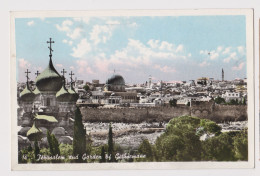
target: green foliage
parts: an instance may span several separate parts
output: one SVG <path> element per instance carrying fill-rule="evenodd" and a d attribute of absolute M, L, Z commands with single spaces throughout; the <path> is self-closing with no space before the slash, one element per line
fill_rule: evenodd
<path fill-rule="evenodd" d="M 175 107 L 177 106 L 177 100 L 175 99 L 173 99 L 169 101 L 170 106 Z"/>
<path fill-rule="evenodd" d="M 47 139 L 49 147 L 49 149 L 52 156 L 54 152 L 53 150 L 52 139 L 52 137 L 49 130 L 47 132 Z"/>
<path fill-rule="evenodd" d="M 242 101 L 242 104 L 245 105 L 246 105 L 246 98 L 244 97 Z"/>
<path fill-rule="evenodd" d="M 157 138 L 156 143 L 157 152 L 157 156 L 162 157 L 158 160 L 167 161 L 187 161 L 200 160 L 201 145 L 200 140 L 200 136 L 196 134 L 196 130 L 200 127 L 200 119 L 195 117 L 186 116 L 182 116 L 182 117 L 172 119 L 168 124 L 166 130 L 164 134 Z"/>
<path fill-rule="evenodd" d="M 218 104 L 222 104 L 226 103 L 224 98 L 222 98 L 218 96 L 218 97 L 214 99 L 215 103 Z"/>
<path fill-rule="evenodd" d="M 79 160 L 74 160 L 77 162 L 83 162 L 82 157 L 85 152 L 86 154 L 86 131 L 82 122 L 82 115 L 79 108 L 77 106 L 77 109 L 75 111 L 74 131 L 73 140 L 73 155 L 77 156 L 78 155 Z"/>
<path fill-rule="evenodd" d="M 153 161 L 153 153 L 152 146 L 146 138 L 140 145 L 138 149 L 138 152 L 141 154 L 146 155 L 146 158 L 142 159 L 138 159 L 141 161 Z"/>
<path fill-rule="evenodd" d="M 239 105 L 239 103 L 237 99 L 236 100 L 232 99 L 226 104 L 231 105 Z"/>
<path fill-rule="evenodd" d="M 156 139 L 155 145 L 151 147 L 154 160 L 157 161 L 202 161 L 200 160 L 209 161 L 228 161 L 243 160 L 247 160 L 248 145 L 247 142 L 247 132 L 235 132 L 221 133 L 221 127 L 214 122 L 210 120 L 197 118 L 198 117 L 183 116 L 172 119 L 168 124 L 165 132 L 161 136 Z M 204 141 L 200 140 L 200 137 L 205 134 L 211 136 Z M 144 146 L 144 141 L 139 148 Z"/>
<path fill-rule="evenodd" d="M 51 155 L 55 156 L 53 155 L 60 155 L 60 152 L 58 140 L 56 138 L 54 134 L 50 134 L 49 129 L 47 132 L 47 138 L 49 146 L 49 150 L 51 154 Z"/>
<path fill-rule="evenodd" d="M 200 121 L 200 125 L 202 128 L 203 129 L 202 132 L 207 134 L 209 135 L 213 134 L 215 135 L 219 135 L 221 132 L 221 127 L 214 122 L 206 119 L 201 119 Z"/>
<path fill-rule="evenodd" d="M 38 141 L 36 139 L 34 142 L 34 159 L 37 160 L 38 156 L 39 153 L 40 155 L 40 149 L 38 145 Z"/>
<path fill-rule="evenodd" d="M 248 159 L 248 139 L 247 130 L 244 130 L 234 137 L 234 150 L 235 156 L 238 160 L 242 160 L 247 161 Z"/>
<path fill-rule="evenodd" d="M 203 150 L 202 155 L 202 160 L 221 161 L 232 161 L 236 160 L 234 155 L 233 148 L 234 148 L 233 143 L 232 133 L 223 133 L 218 136 L 213 137 L 206 140 L 202 142 L 202 146 Z"/>
<path fill-rule="evenodd" d="M 52 139 L 53 149 L 54 155 L 60 155 L 59 145 L 58 141 L 55 136 L 56 135 L 52 134 Z"/>
<path fill-rule="evenodd" d="M 104 146 L 102 146 L 101 151 L 101 156 L 100 163 L 102 163 L 106 162 L 105 154 L 105 150 Z"/>
<path fill-rule="evenodd" d="M 116 162 L 115 155 L 114 147 L 113 138 L 112 126 L 110 122 L 109 128 L 108 139 L 108 156 L 111 156 L 109 160 L 108 158 L 108 162 Z"/>
<path fill-rule="evenodd" d="M 86 154 L 89 155 L 92 153 L 92 142 L 91 135 L 86 135 Z"/>
<path fill-rule="evenodd" d="M 64 156 L 65 158 L 66 159 L 61 162 L 69 163 L 74 161 L 72 160 L 71 159 L 70 161 L 69 156 L 73 154 L 73 146 L 69 144 L 60 144 L 59 147 L 60 152 L 61 156 Z"/>
<path fill-rule="evenodd" d="M 90 88 L 88 84 L 85 84 L 83 87 L 85 91 L 88 91 Z"/>

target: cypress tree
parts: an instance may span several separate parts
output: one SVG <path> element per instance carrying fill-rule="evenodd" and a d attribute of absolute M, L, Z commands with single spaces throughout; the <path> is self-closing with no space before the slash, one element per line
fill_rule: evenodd
<path fill-rule="evenodd" d="M 109 158 L 108 162 L 114 162 L 116 161 L 115 158 L 114 146 L 113 141 L 113 135 L 111 122 L 109 126 L 108 141 L 108 154 L 110 158 Z"/>
<path fill-rule="evenodd" d="M 47 138 L 49 146 L 49 150 L 52 156 L 53 154 L 54 156 L 53 146 L 52 141 L 52 137 L 49 130 L 47 132 Z"/>
<path fill-rule="evenodd" d="M 40 152 L 40 147 L 39 149 L 37 138 L 34 142 L 34 157 L 36 161 L 38 155 Z"/>
<path fill-rule="evenodd" d="M 101 151 L 101 156 L 100 163 L 102 163 L 106 162 L 105 154 L 105 150 L 104 146 L 102 146 Z"/>
<path fill-rule="evenodd" d="M 52 143 L 51 141 L 52 145 L 53 149 L 52 148 L 53 152 L 53 155 L 58 155 L 56 154 L 60 155 L 60 152 L 58 140 L 56 138 L 54 134 L 51 135 L 51 139 Z"/>
<path fill-rule="evenodd" d="M 82 162 L 82 156 L 85 152 L 86 154 L 86 131 L 82 122 L 82 115 L 78 106 L 77 109 L 75 111 L 74 127 L 73 144 L 73 155 L 77 156 L 78 154 L 78 160 L 75 161 L 77 162 Z"/>

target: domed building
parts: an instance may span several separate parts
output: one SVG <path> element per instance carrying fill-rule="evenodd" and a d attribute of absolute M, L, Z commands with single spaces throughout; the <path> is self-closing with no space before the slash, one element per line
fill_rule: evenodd
<path fill-rule="evenodd" d="M 108 78 L 104 87 L 104 92 L 106 103 L 107 104 L 112 104 L 121 105 L 133 103 L 137 103 L 138 102 L 137 97 L 137 93 L 135 92 L 129 92 L 125 91 L 125 87 L 126 87 L 124 78 L 120 75 L 119 74 L 115 74 Z"/>
<path fill-rule="evenodd" d="M 125 82 L 124 78 L 120 75 L 116 74 L 117 75 L 112 75 L 106 82 L 104 90 L 107 91 L 121 92 L 125 92 Z"/>
<path fill-rule="evenodd" d="M 29 73 L 28 68 L 26 73 L 27 79 L 26 85 L 18 98 L 19 109 L 21 109 L 22 114 L 18 116 L 18 125 L 22 127 L 18 134 L 25 138 L 27 137 L 30 141 L 36 140 L 40 141 L 47 135 L 40 129 L 45 129 L 51 132 L 55 133 L 59 129 L 64 129 L 64 133 L 58 134 L 57 138 L 65 136 L 73 136 L 73 127 L 74 111 L 76 108 L 76 103 L 78 96 L 73 87 L 73 81 L 72 76 L 69 91 L 65 85 L 65 78 L 64 76 L 65 72 L 63 69 L 63 77 L 58 73 L 53 65 L 52 58 L 52 50 L 50 45 L 49 63 L 45 70 L 38 74 L 38 71 L 35 81 L 36 88 L 32 91 L 29 85 L 29 79 L 28 75 Z M 50 39 L 50 42 L 53 43 Z"/>

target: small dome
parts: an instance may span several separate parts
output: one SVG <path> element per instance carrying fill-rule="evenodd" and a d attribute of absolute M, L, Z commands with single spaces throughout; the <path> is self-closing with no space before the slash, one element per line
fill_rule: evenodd
<path fill-rule="evenodd" d="M 57 127 L 52 130 L 52 134 L 57 135 L 65 135 L 65 129 L 62 127 Z"/>
<path fill-rule="evenodd" d="M 74 139 L 69 136 L 62 136 L 58 138 L 59 143 L 66 144 L 72 144 L 73 140 Z"/>
<path fill-rule="evenodd" d="M 37 77 L 35 83 L 36 81 L 36 85 L 39 91 L 59 91 L 62 86 L 62 78 L 59 74 L 54 67 L 51 59 L 50 59 L 48 67 L 42 72 Z"/>
<path fill-rule="evenodd" d="M 42 132 L 40 129 L 35 126 L 35 122 L 33 125 L 27 133 L 27 136 L 30 141 L 39 140 L 37 141 L 41 140 Z"/>
<path fill-rule="evenodd" d="M 56 94 L 57 101 L 63 102 L 67 102 L 71 101 L 70 98 L 71 98 L 71 94 L 69 93 L 65 87 L 65 86 L 64 84 L 61 88 Z"/>
<path fill-rule="evenodd" d="M 106 84 L 119 85 L 125 85 L 125 81 L 123 77 L 120 75 L 114 75 L 110 77 L 106 82 Z"/>
<path fill-rule="evenodd" d="M 70 94 L 70 101 L 76 102 L 78 100 L 79 96 L 74 89 L 72 84 L 71 82 L 70 89 L 69 87 L 68 91 Z"/>
<path fill-rule="evenodd" d="M 25 88 L 20 94 L 20 99 L 23 101 L 33 101 L 35 97 L 35 95 L 30 89 L 28 83 L 27 83 Z"/>
<path fill-rule="evenodd" d="M 18 133 L 18 135 L 25 136 L 26 136 L 27 133 L 30 129 L 30 127 L 24 127 L 20 129 Z"/>
<path fill-rule="evenodd" d="M 37 87 L 36 87 L 33 92 L 36 96 L 37 95 L 41 93 Z"/>

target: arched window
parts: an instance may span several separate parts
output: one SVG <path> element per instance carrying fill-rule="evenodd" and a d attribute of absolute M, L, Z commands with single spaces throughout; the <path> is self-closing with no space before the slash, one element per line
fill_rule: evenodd
<path fill-rule="evenodd" d="M 45 105 L 50 106 L 50 98 L 47 98 L 47 104 Z"/>

